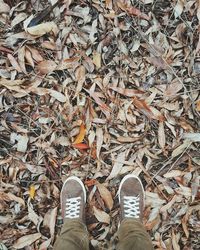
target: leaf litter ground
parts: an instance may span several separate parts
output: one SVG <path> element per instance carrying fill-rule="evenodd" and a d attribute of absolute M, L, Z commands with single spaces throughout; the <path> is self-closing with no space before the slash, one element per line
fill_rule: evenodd
<path fill-rule="evenodd" d="M 146 190 L 146 205 L 144 213 L 144 224 L 151 236 L 155 249 L 199 249 L 200 243 L 199 167 L 200 163 L 199 151 L 200 91 L 199 79 L 200 69 L 200 38 L 199 34 L 200 16 L 200 1 L 126 0 L 114 1 L 110 0 L 76 1 L 69 0 L 57 1 L 26 1 L 0 0 L 0 134 L 0 153 L 1 181 L 0 198 L 1 248 L 51 249 L 62 225 L 59 196 L 63 181 L 67 176 L 75 175 L 81 178 L 85 184 L 88 192 L 87 214 L 86 219 L 92 247 L 96 249 L 114 249 L 117 241 L 116 233 L 119 219 L 119 206 L 117 196 L 117 189 L 123 176 L 130 172 L 140 176 Z"/>

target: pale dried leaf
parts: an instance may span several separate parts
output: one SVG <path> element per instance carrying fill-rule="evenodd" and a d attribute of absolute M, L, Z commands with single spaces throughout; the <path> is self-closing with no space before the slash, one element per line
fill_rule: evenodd
<path fill-rule="evenodd" d="M 98 221 L 104 223 L 109 224 L 110 222 L 110 216 L 105 212 L 99 209 L 94 206 L 93 207 L 93 211 L 95 216 Z"/>
<path fill-rule="evenodd" d="M 184 0 L 178 0 L 176 5 L 174 9 L 175 18 L 179 17 L 181 14 L 182 14 L 185 2 Z"/>
<path fill-rule="evenodd" d="M 25 248 L 23 247 L 29 246 L 37 240 L 42 236 L 40 233 L 34 233 L 36 234 L 32 234 L 23 236 L 16 241 L 13 246 L 13 248 L 18 249 Z"/>
<path fill-rule="evenodd" d="M 29 139 L 25 134 L 24 136 L 18 135 L 17 141 L 18 139 L 17 147 L 17 151 L 25 153 L 27 149 Z"/>
<path fill-rule="evenodd" d="M 172 155 L 173 158 L 179 155 L 185 151 L 191 144 L 191 141 L 190 140 L 186 140 L 182 143 L 184 144 L 182 144 L 173 150 Z"/>
<path fill-rule="evenodd" d="M 163 149 L 165 148 L 165 143 L 166 139 L 165 138 L 164 123 L 162 122 L 159 123 L 158 134 L 158 139 L 160 147 Z"/>
<path fill-rule="evenodd" d="M 187 139 L 194 142 L 200 142 L 200 133 L 184 133 L 183 136 L 184 139 Z"/>
<path fill-rule="evenodd" d="M 45 22 L 47 23 L 42 23 L 32 27 L 29 27 L 25 30 L 30 34 L 36 36 L 43 36 L 43 35 L 48 33 L 52 31 L 54 34 L 55 36 L 58 32 L 58 28 L 57 25 L 53 22 Z"/>
<path fill-rule="evenodd" d="M 67 99 L 66 96 L 59 92 L 51 89 L 49 89 L 49 94 L 57 100 L 63 103 L 66 102 Z"/>
<path fill-rule="evenodd" d="M 10 8 L 9 5 L 2 0 L 0 0 L 0 4 L 1 8 L 0 9 L 0 13 L 9 13 L 10 12 Z"/>
<path fill-rule="evenodd" d="M 109 180 L 117 176 L 120 172 L 124 164 L 126 153 L 126 151 L 122 151 L 124 152 L 119 153 L 114 162 L 114 164 L 111 172 L 107 179 L 108 180 Z"/>

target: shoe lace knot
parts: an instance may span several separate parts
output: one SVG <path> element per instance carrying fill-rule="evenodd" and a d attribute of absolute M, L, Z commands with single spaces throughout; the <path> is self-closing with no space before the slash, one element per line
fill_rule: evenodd
<path fill-rule="evenodd" d="M 66 201 L 66 209 L 65 218 L 71 218 L 71 219 L 75 218 L 79 218 L 80 214 L 80 207 L 81 201 L 81 197 L 75 197 L 73 198 L 68 198 Z"/>
<path fill-rule="evenodd" d="M 139 218 L 140 216 L 140 198 L 138 195 L 137 197 L 133 196 L 124 196 L 124 213 L 125 217 L 132 218 Z"/>

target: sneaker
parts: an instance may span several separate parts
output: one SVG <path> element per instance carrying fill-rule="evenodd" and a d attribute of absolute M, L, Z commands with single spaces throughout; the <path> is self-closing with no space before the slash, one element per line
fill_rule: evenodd
<path fill-rule="evenodd" d="M 61 207 L 63 222 L 67 219 L 80 219 L 83 223 L 85 219 L 85 211 L 86 195 L 86 191 L 84 185 L 81 180 L 78 177 L 72 176 L 68 178 L 67 178 L 64 183 L 61 192 Z"/>
<path fill-rule="evenodd" d="M 119 201 L 121 213 L 121 217 L 120 221 L 121 221 L 126 218 L 131 218 L 140 219 L 142 222 L 142 217 L 144 205 L 144 195 L 145 197 L 143 186 L 140 179 L 136 176 L 132 174 L 127 174 L 122 180 L 119 187 Z"/>

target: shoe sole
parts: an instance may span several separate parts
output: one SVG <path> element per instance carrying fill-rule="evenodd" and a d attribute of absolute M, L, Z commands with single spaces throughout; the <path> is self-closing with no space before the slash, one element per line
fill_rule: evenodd
<path fill-rule="evenodd" d="M 83 190 L 84 196 L 84 201 L 86 204 L 86 190 L 84 185 L 80 178 L 79 178 L 75 176 L 71 176 L 69 177 L 64 181 L 63 186 L 64 187 L 67 182 L 71 180 L 77 181 L 81 186 Z M 61 198 L 62 196 L 63 188 L 61 191 Z"/>
<path fill-rule="evenodd" d="M 138 180 L 141 185 L 143 193 L 143 203 L 145 208 L 145 193 L 142 182 L 141 181 L 139 177 L 133 174 L 129 174 L 127 175 L 121 180 L 118 191 L 119 202 L 120 204 L 120 194 L 122 186 L 126 180 L 130 178 L 134 178 Z"/>

